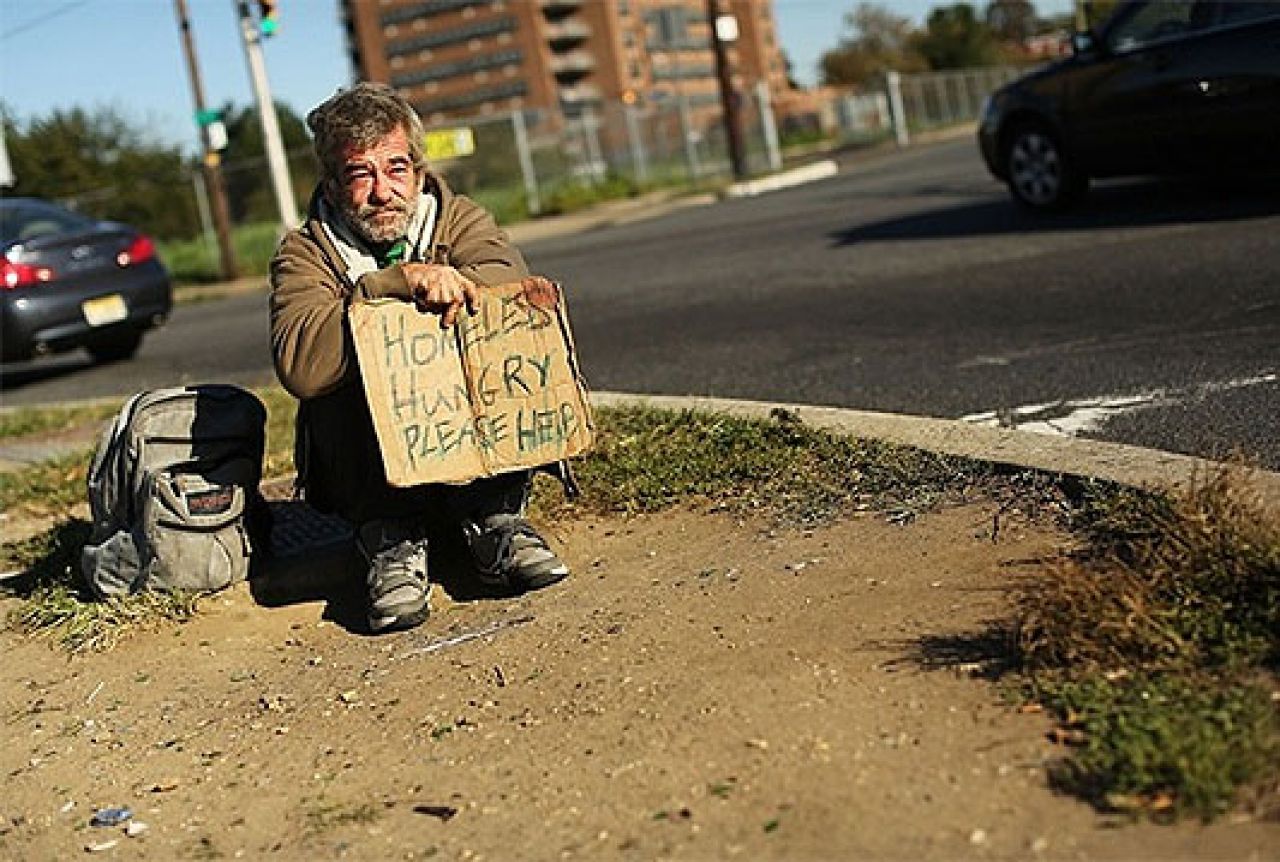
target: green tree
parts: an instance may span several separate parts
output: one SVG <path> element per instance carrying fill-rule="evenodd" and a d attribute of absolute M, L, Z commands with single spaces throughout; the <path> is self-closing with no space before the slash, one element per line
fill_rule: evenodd
<path fill-rule="evenodd" d="M 931 69 L 938 70 L 965 68 L 995 64 L 1001 61 L 1001 53 L 994 34 L 978 16 L 973 6 L 966 2 L 953 5 L 934 8 L 930 13 L 925 31 L 913 39 L 914 47 L 927 61 Z"/>
<path fill-rule="evenodd" d="M 260 118 L 256 106 L 237 109 L 228 103 L 221 111 L 228 136 L 228 145 L 223 154 L 223 173 L 232 220 L 238 223 L 276 220 L 278 215 L 267 159 Z M 282 141 L 288 159 L 290 176 L 299 209 L 304 211 L 318 174 L 305 122 L 285 104 L 276 102 L 276 110 Z"/>
<path fill-rule="evenodd" d="M 823 84 L 830 86 L 862 86 L 875 81 L 888 69 L 904 72 L 917 72 L 926 70 L 928 65 L 912 45 L 913 28 L 909 19 L 895 14 L 883 6 L 872 3 L 863 3 L 845 17 L 846 34 L 837 48 L 822 55 L 820 63 Z"/>
<path fill-rule="evenodd" d="M 1035 35 L 1038 27 L 1038 21 L 1035 9 L 1030 0 L 993 0 L 986 8 L 985 19 L 987 26 L 998 39 L 1008 42 L 1020 43 Z"/>
<path fill-rule="evenodd" d="M 198 216 L 190 187 L 190 169 L 178 147 L 158 145 L 146 131 L 133 125 L 114 108 L 60 109 L 21 125 L 3 110 L 6 140 L 16 181 L 9 195 L 38 197 L 59 202 L 94 218 L 121 221 L 163 238 L 186 237 L 197 231 Z"/>

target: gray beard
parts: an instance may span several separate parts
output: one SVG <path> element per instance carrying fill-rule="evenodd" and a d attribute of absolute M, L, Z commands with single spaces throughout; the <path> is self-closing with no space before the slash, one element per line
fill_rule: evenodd
<path fill-rule="evenodd" d="M 383 245 L 404 237 L 413 221 L 418 204 L 418 198 L 415 196 L 406 203 L 406 207 L 391 224 L 378 224 L 372 217 L 386 209 L 367 205 L 356 208 L 350 208 L 344 203 L 338 207 L 339 214 L 350 229 L 361 239 L 372 246 Z"/>

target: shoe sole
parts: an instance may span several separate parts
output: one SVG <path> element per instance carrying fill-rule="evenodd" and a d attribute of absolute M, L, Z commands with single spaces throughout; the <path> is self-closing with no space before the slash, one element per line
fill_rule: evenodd
<path fill-rule="evenodd" d="M 517 583 L 503 578 L 492 578 L 481 573 L 477 573 L 481 582 L 491 588 L 505 590 L 513 594 L 520 594 L 545 588 L 566 579 L 571 572 L 567 569 L 562 570 L 554 570 L 532 578 L 520 579 Z"/>
<path fill-rule="evenodd" d="M 425 606 L 419 610 L 404 614 L 380 616 L 375 617 L 371 614 L 368 618 L 370 629 L 375 634 L 406 630 L 419 626 L 427 620 L 430 612 L 429 607 Z"/>

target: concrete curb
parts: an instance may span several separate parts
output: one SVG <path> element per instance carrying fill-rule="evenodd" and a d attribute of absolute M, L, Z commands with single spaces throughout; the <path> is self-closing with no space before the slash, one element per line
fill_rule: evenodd
<path fill-rule="evenodd" d="M 932 452 L 1022 468 L 1112 482 L 1132 487 L 1179 491 L 1225 467 L 1222 462 L 1122 444 L 971 425 L 954 420 L 809 405 L 690 396 L 650 396 L 596 391 L 590 396 L 594 407 L 636 406 L 718 413 L 750 419 L 767 419 L 780 410 L 794 415 L 807 425 L 850 436 L 912 446 Z M 1280 514 L 1280 473 L 1251 468 L 1243 473 L 1267 510 Z"/>
<path fill-rule="evenodd" d="M 836 161 L 829 159 L 758 179 L 732 184 L 725 192 L 726 197 L 731 198 L 752 197 L 763 193 L 804 184 L 833 176 L 840 172 Z"/>
<path fill-rule="evenodd" d="M 716 196 L 708 193 L 691 194 L 670 190 L 660 190 L 632 198 L 605 202 L 577 212 L 517 222 L 503 229 L 516 245 L 575 234 L 606 227 L 650 219 L 687 207 L 707 205 L 716 201 Z"/>

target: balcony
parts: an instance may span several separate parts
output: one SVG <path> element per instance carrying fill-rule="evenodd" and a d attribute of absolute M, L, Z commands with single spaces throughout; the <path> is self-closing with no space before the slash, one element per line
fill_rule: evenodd
<path fill-rule="evenodd" d="M 553 50 L 580 44 L 590 36 L 590 28 L 579 20 L 568 20 L 547 25 L 547 39 Z"/>
<path fill-rule="evenodd" d="M 595 60 L 590 54 L 582 51 L 575 51 L 570 53 L 553 55 L 551 62 L 551 67 L 558 80 L 570 80 L 578 78 L 591 72 L 595 67 Z"/>

